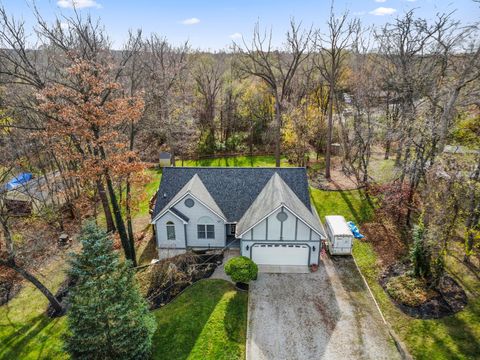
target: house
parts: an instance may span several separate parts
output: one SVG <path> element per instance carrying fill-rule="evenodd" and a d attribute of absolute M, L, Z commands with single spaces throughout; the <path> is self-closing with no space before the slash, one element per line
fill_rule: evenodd
<path fill-rule="evenodd" d="M 34 177 L 29 173 L 23 173 L 13 178 L 2 190 L 4 194 L 2 198 L 8 210 L 17 215 L 27 215 L 31 213 L 38 214 L 50 206 L 63 206 L 66 202 L 66 192 L 67 188 L 73 186 L 71 182 L 64 178 L 59 171 L 55 171 L 40 176 Z"/>
<path fill-rule="evenodd" d="M 310 201 L 309 187 L 305 168 L 223 168 L 201 167 L 169 167 L 164 169 L 152 217 L 159 255 L 168 250 L 186 251 L 188 249 L 239 248 L 241 253 L 261 265 L 305 265 L 318 264 L 321 241 L 327 238 L 315 208 Z"/>
<path fill-rule="evenodd" d="M 171 165 L 171 154 L 167 152 L 161 152 L 159 156 L 159 163 L 160 167 L 167 167 Z"/>

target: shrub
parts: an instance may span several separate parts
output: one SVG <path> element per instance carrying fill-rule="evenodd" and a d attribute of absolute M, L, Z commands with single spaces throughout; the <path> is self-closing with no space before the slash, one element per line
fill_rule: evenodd
<path fill-rule="evenodd" d="M 414 276 L 419 277 L 425 278 L 431 276 L 430 251 L 426 242 L 425 229 L 424 225 L 422 221 L 420 221 L 419 224 L 414 227 L 413 234 L 413 244 L 412 248 L 410 252 L 410 258 L 412 262 Z"/>
<path fill-rule="evenodd" d="M 231 258 L 225 265 L 225 271 L 227 275 L 231 277 L 232 281 L 237 282 L 243 283 L 247 283 L 252 280 L 256 279 L 258 272 L 258 266 L 249 258 L 242 256 Z"/>
<path fill-rule="evenodd" d="M 419 306 L 434 296 L 435 296 L 436 292 L 432 290 L 428 289 L 426 281 L 423 279 L 416 278 L 405 274 L 399 276 L 393 277 L 386 283 L 386 289 L 389 295 L 398 302 L 405 305 L 413 307 Z"/>

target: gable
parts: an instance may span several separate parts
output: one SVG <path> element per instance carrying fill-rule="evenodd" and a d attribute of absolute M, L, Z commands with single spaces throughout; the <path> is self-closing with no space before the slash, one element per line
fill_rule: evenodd
<path fill-rule="evenodd" d="M 312 211 L 305 206 L 290 188 L 276 172 L 265 186 L 252 204 L 239 221 L 237 225 L 237 236 L 241 236 L 262 221 L 263 219 L 279 209 L 287 209 L 310 228 L 321 236 L 325 235 L 316 211 Z"/>
<path fill-rule="evenodd" d="M 238 222 L 251 205 L 273 175 L 277 172 L 302 203 L 311 211 L 310 198 L 306 168 L 223 168 L 201 167 L 172 167 L 164 168 L 154 211 L 152 217 L 157 216 L 185 185 L 197 174 L 213 199 L 222 211 L 228 222 Z"/>

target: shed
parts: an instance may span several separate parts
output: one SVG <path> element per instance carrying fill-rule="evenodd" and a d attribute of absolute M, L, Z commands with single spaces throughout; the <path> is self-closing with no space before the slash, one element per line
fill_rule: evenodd
<path fill-rule="evenodd" d="M 161 152 L 159 156 L 159 165 L 162 167 L 167 167 L 171 165 L 171 154 L 167 152 Z"/>
<path fill-rule="evenodd" d="M 343 216 L 335 215 L 325 217 L 326 223 L 326 228 L 328 245 L 328 249 L 331 255 L 350 255 L 352 250 L 353 242 L 353 235 L 348 225 Z"/>

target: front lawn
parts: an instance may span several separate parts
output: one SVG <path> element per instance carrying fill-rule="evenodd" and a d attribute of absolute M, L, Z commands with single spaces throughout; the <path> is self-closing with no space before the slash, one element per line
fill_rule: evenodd
<path fill-rule="evenodd" d="M 158 323 L 158 329 L 153 339 L 154 347 L 153 359 L 227 359 L 232 360 L 245 358 L 247 307 L 247 292 L 238 292 L 232 284 L 223 280 L 201 280 L 188 288 L 172 302 L 154 312 Z"/>
<path fill-rule="evenodd" d="M 153 341 L 153 359 L 245 359 L 245 346 L 247 307 L 247 293 L 237 292 L 232 284 L 223 280 L 202 280 L 187 288 L 180 296 L 164 307 L 154 312 L 158 322 L 158 328 Z M 63 350 L 63 342 L 62 337 L 66 329 L 66 317 L 51 319 L 43 314 L 48 303 L 42 294 L 31 285 L 26 283 L 20 293 L 6 305 L 0 307 L 0 359 L 67 359 L 68 355 Z M 41 278 L 52 289 L 56 289 L 64 278 L 64 274 L 57 266 L 66 264 L 57 262 L 44 271 L 50 279 Z"/>

